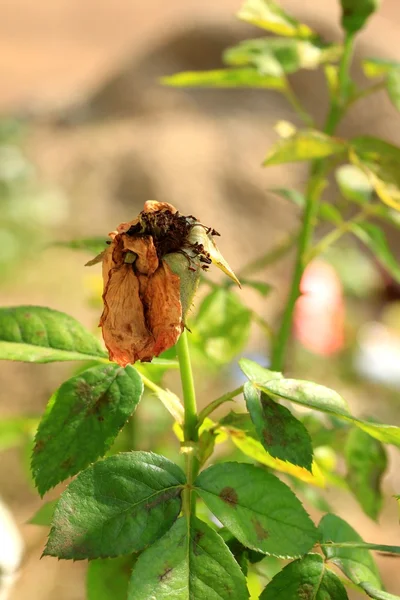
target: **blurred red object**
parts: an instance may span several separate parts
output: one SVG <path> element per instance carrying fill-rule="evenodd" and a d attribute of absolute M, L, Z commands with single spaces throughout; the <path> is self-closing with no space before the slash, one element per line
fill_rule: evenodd
<path fill-rule="evenodd" d="M 324 355 L 331 355 L 341 350 L 344 345 L 344 301 L 342 284 L 333 267 L 324 261 L 318 260 L 309 264 L 304 273 L 300 285 L 301 296 L 296 302 L 294 317 L 294 335 L 305 348 L 317 354 Z"/>

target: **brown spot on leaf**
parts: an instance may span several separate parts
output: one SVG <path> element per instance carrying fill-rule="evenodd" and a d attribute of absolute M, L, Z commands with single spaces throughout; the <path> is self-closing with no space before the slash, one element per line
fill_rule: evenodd
<path fill-rule="evenodd" d="M 33 449 L 33 451 L 35 454 L 40 452 L 43 451 L 45 445 L 43 440 L 37 440 Z"/>
<path fill-rule="evenodd" d="M 66 470 L 70 469 L 72 466 L 74 461 L 72 457 L 70 457 L 66 459 L 61 463 L 60 467 Z"/>
<path fill-rule="evenodd" d="M 204 533 L 200 531 L 197 531 L 193 539 L 193 551 L 195 555 L 201 554 L 198 548 L 198 545 L 201 538 L 203 537 Z"/>
<path fill-rule="evenodd" d="M 308 583 L 303 583 L 298 589 L 298 596 L 299 600 L 313 600 L 314 596 L 314 587 L 313 585 Z"/>
<path fill-rule="evenodd" d="M 168 565 L 168 563 L 166 563 L 163 571 L 158 577 L 159 581 L 162 582 L 169 578 L 171 575 L 172 570 L 173 572 L 173 568 Z"/>
<path fill-rule="evenodd" d="M 173 499 L 177 497 L 181 494 L 181 489 L 179 486 L 178 488 L 172 489 L 164 492 L 158 495 L 150 501 L 145 504 L 145 510 L 150 511 L 159 505 L 163 503 Z"/>
<path fill-rule="evenodd" d="M 269 533 L 263 526 L 258 519 L 254 518 L 253 517 L 252 521 L 256 535 L 258 540 L 261 541 L 268 539 L 269 535 Z"/>
<path fill-rule="evenodd" d="M 235 507 L 238 503 L 238 497 L 237 493 L 234 488 L 230 487 L 226 487 L 221 490 L 219 496 L 224 502 L 233 507 Z"/>

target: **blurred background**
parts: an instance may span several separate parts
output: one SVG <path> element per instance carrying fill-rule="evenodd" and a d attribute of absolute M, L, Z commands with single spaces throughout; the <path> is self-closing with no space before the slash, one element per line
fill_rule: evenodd
<path fill-rule="evenodd" d="M 100 269 L 83 267 L 90 256 L 51 246 L 52 241 L 103 235 L 136 216 L 147 199 L 171 202 L 184 214 L 192 214 L 221 233 L 219 247 L 235 271 L 241 271 L 251 260 L 283 243 L 298 225 L 298 209 L 269 191 L 273 187 L 303 187 L 308 172 L 302 164 L 261 169 L 260 163 L 276 137 L 273 127 L 277 120 L 285 119 L 300 124 L 288 104 L 275 92 L 251 90 L 179 90 L 160 87 L 159 77 L 181 71 L 220 67 L 222 50 L 244 39 L 260 35 L 259 31 L 235 20 L 240 1 L 149 0 L 145 2 L 120 0 L 57 0 L 0 0 L 0 305 L 39 304 L 67 312 L 95 331 L 100 313 Z M 290 354 L 287 373 L 334 387 L 347 398 L 355 414 L 398 424 L 400 415 L 400 288 L 374 262 L 366 251 L 347 238 L 309 273 L 305 284 L 316 290 L 313 307 L 299 305 L 296 317 L 296 339 Z M 0 537 L 0 554 L 12 573 L 22 552 L 22 563 L 17 580 L 10 582 L 9 600 L 84 600 L 85 565 L 40 558 L 47 530 L 26 523 L 42 503 L 31 482 L 28 469 L 32 430 L 26 420 L 41 414 L 52 392 L 76 368 L 66 364 L 39 365 L 0 363 L 0 498 L 12 514 L 21 539 L 12 532 Z M 399 544 L 397 505 L 392 495 L 400 490 L 400 462 L 393 448 L 389 448 L 391 463 L 384 480 L 385 503 L 378 523 L 368 518 L 348 492 L 336 487 L 324 492 L 329 503 L 371 542 Z M 400 116 L 381 91 L 357 105 L 340 126 L 339 133 L 346 137 L 367 133 L 400 145 Z M 382 6 L 359 37 L 356 58 L 371 56 L 400 60 L 400 6 L 397 0 L 383 0 Z M 266 298 L 247 288 L 239 298 L 274 328 L 290 281 L 293 256 L 289 251 L 282 260 L 259 272 L 256 277 L 273 287 Z M 339 6 L 337 0 L 281 0 L 286 10 L 318 31 L 328 42 L 341 39 Z M 172 453 L 177 451 L 170 430 L 170 419 L 150 396 L 138 410 L 137 446 Z M 320 124 L 326 112 L 327 96 L 321 72 L 303 71 L 291 76 L 292 87 Z M 211 381 L 203 382 L 200 357 L 197 368 L 201 404 L 236 385 L 241 377 L 233 366 L 221 362 Z M 249 330 L 249 347 L 232 352 L 268 361 L 266 331 L 255 324 Z M 398 559 L 378 557 L 385 583 L 392 592 L 400 594 Z M 400 261 L 399 234 L 386 231 L 393 252 Z M 315 341 L 307 332 L 319 314 L 322 334 Z M 362 82 L 361 69 L 354 68 L 355 80 Z M 337 196 L 333 183 L 326 198 Z M 167 385 L 179 392 L 174 378 Z M 6 540 L 14 538 L 14 552 Z"/>

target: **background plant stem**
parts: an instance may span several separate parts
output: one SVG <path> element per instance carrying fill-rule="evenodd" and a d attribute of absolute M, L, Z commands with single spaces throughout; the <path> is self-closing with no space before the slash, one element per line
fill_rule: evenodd
<path fill-rule="evenodd" d="M 306 266 L 306 255 L 311 247 L 320 196 L 323 190 L 326 172 L 329 164 L 328 159 L 314 161 L 311 166 L 309 182 L 307 186 L 306 201 L 303 214 L 301 228 L 298 240 L 296 262 L 288 298 L 284 311 L 281 323 L 272 349 L 271 368 L 279 371 L 283 370 L 288 341 L 291 333 L 295 304 L 300 294 L 300 282 Z M 347 34 L 344 43 L 344 50 L 339 67 L 338 78 L 338 93 L 337 98 L 331 98 L 330 105 L 324 129 L 325 134 L 331 135 L 335 132 L 336 128 L 346 109 L 349 96 L 350 81 L 349 72 L 354 46 L 354 35 Z"/>

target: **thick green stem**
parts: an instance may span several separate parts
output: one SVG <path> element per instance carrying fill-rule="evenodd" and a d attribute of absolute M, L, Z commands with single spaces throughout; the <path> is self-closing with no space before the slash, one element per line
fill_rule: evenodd
<path fill-rule="evenodd" d="M 283 369 L 287 346 L 291 333 L 294 309 L 297 300 L 300 294 L 300 282 L 306 266 L 306 257 L 311 247 L 320 196 L 323 189 L 325 176 L 328 165 L 328 158 L 312 162 L 306 197 L 306 203 L 303 214 L 301 230 L 298 240 L 296 263 L 288 299 L 285 307 L 281 324 L 273 346 L 272 353 L 271 368 L 279 371 Z M 324 129 L 325 134 L 331 135 L 335 132 L 336 128 L 346 109 L 349 95 L 349 70 L 353 53 L 354 43 L 354 35 L 347 34 L 344 44 L 344 50 L 339 68 L 338 80 L 339 81 L 338 97 L 332 98 Z"/>
<path fill-rule="evenodd" d="M 184 330 L 181 335 L 176 345 L 177 354 L 180 367 L 180 374 L 183 394 L 184 408 L 184 421 L 183 425 L 184 439 L 183 450 L 184 448 L 187 484 L 184 489 L 183 494 L 183 511 L 189 521 L 195 510 L 195 499 L 193 494 L 192 485 L 198 471 L 199 465 L 196 456 L 196 443 L 198 440 L 198 431 L 197 426 L 198 420 L 194 382 L 192 371 L 186 330 Z"/>
<path fill-rule="evenodd" d="M 183 394 L 184 408 L 184 424 L 183 428 L 185 441 L 198 441 L 197 428 L 197 411 L 195 389 L 191 365 L 186 329 L 181 335 L 176 345 L 177 354 L 180 367 L 180 374 Z"/>

